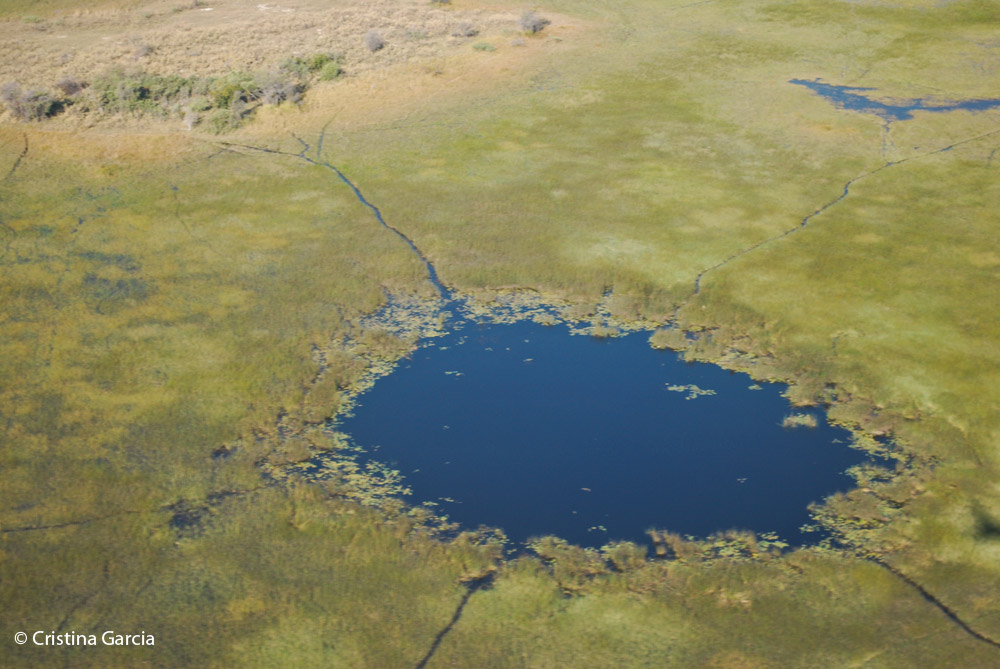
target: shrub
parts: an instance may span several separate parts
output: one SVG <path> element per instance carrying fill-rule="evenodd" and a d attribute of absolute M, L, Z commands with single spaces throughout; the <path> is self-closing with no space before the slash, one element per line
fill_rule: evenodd
<path fill-rule="evenodd" d="M 23 91 L 17 82 L 9 82 L 0 87 L 0 99 L 11 113 L 19 120 L 40 120 L 53 115 L 62 107 L 62 103 L 54 99 L 48 92 L 40 90 Z"/>
<path fill-rule="evenodd" d="M 272 104 L 276 105 L 288 100 L 296 104 L 301 98 L 301 88 L 299 84 L 280 75 L 272 75 L 261 78 L 259 92 L 256 96 L 263 104 Z"/>
<path fill-rule="evenodd" d="M 338 78 L 343 72 L 343 70 L 338 62 L 327 62 L 320 70 L 318 76 L 319 80 L 324 81 L 329 81 Z"/>
<path fill-rule="evenodd" d="M 308 76 L 309 70 L 309 65 L 306 60 L 300 57 L 290 57 L 282 62 L 278 67 L 278 71 L 283 74 L 290 75 L 299 78 L 304 78 Z"/>
<path fill-rule="evenodd" d="M 491 52 L 497 49 L 491 44 L 484 42 L 473 45 L 473 49 L 480 51 L 484 51 Z"/>
<path fill-rule="evenodd" d="M 331 53 L 317 53 L 307 58 L 299 57 L 292 57 L 285 60 L 278 68 L 281 73 L 293 76 L 301 81 L 308 80 L 311 75 L 316 75 L 321 80 L 331 80 L 342 74 L 341 59 L 338 55 Z"/>
<path fill-rule="evenodd" d="M 207 123 L 210 131 L 216 134 L 222 134 L 234 130 L 239 127 L 241 117 L 237 117 L 228 109 L 216 109 L 209 115 Z"/>
<path fill-rule="evenodd" d="M 457 37 L 469 37 L 476 36 L 479 32 L 470 22 L 463 22 L 454 27 L 451 34 Z"/>
<path fill-rule="evenodd" d="M 64 96 L 69 97 L 75 96 L 77 94 L 86 86 L 86 84 L 73 77 L 65 77 L 55 84 L 55 88 L 61 92 Z"/>
<path fill-rule="evenodd" d="M 62 103 L 54 99 L 49 93 L 39 90 L 34 90 L 26 93 L 22 99 L 23 113 L 28 120 L 41 120 L 51 116 L 58 112 L 62 107 Z"/>
<path fill-rule="evenodd" d="M 244 72 L 235 72 L 213 81 L 210 91 L 214 107 L 219 108 L 228 108 L 237 100 L 247 101 L 260 98 L 262 93 L 260 85 L 251 74 Z"/>
<path fill-rule="evenodd" d="M 385 46 L 385 42 L 378 32 L 371 30 L 365 35 L 364 39 L 366 47 L 372 52 L 375 52 L 381 49 Z"/>
<path fill-rule="evenodd" d="M 196 79 L 173 75 L 165 76 L 151 75 L 140 72 L 125 72 L 121 70 L 114 70 L 97 78 L 88 89 L 89 93 L 86 100 L 82 101 L 86 108 L 96 108 L 109 113 L 123 113 L 138 114 L 151 113 L 162 116 L 167 115 L 173 106 L 189 98 L 195 93 L 199 83 Z"/>
<path fill-rule="evenodd" d="M 279 104 L 286 101 L 298 103 L 311 80 L 333 80 L 342 74 L 340 57 L 332 53 L 318 53 L 306 58 L 294 57 L 286 59 L 276 70 L 269 73 L 234 72 L 221 77 L 184 77 L 176 75 L 156 75 L 133 69 L 114 69 L 99 76 L 90 84 L 71 77 L 60 80 L 54 87 L 61 96 L 61 100 L 43 90 L 24 91 L 18 83 L 12 82 L 0 87 L 0 101 L 20 120 L 38 120 L 58 113 L 64 105 L 72 103 L 83 112 L 99 111 L 111 114 L 152 115 L 181 118 L 189 131 L 204 119 L 213 131 L 221 133 L 235 128 L 261 104 Z"/>
<path fill-rule="evenodd" d="M 335 63 L 339 61 L 339 59 L 335 54 L 325 53 L 317 53 L 310 57 L 307 62 L 309 72 L 316 72 L 321 70 L 330 63 Z"/>
<path fill-rule="evenodd" d="M 543 30 L 551 22 L 547 19 L 539 16 L 533 11 L 527 10 L 520 16 L 519 24 L 522 30 L 531 34 L 535 34 Z"/>
<path fill-rule="evenodd" d="M 196 112 L 204 112 L 210 110 L 212 107 L 212 102 L 207 96 L 203 96 L 193 98 L 188 104 L 187 108 L 192 111 Z"/>

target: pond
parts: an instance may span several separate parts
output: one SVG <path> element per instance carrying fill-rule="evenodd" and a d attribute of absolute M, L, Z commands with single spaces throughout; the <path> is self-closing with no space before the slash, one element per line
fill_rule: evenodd
<path fill-rule="evenodd" d="M 850 432 L 828 425 L 817 410 L 818 427 L 782 428 L 783 417 L 794 412 L 776 384 L 757 384 L 745 374 L 729 372 L 711 364 L 683 362 L 676 353 L 651 349 L 646 332 L 608 339 L 571 335 L 565 325 L 545 326 L 530 321 L 484 325 L 465 321 L 446 336 L 429 341 L 359 398 L 356 408 L 338 424 L 372 459 L 399 469 L 413 492 L 411 502 L 435 501 L 437 510 L 469 529 L 483 524 L 502 528 L 514 542 L 552 533 L 579 545 L 599 546 L 618 538 L 646 543 L 649 527 L 700 536 L 731 528 L 775 533 L 794 546 L 815 539 L 799 530 L 809 519 L 807 504 L 854 486 L 843 470 L 866 459 L 866 454 L 848 447 Z"/>
<path fill-rule="evenodd" d="M 929 98 L 903 99 L 876 99 L 868 93 L 876 89 L 861 87 L 854 87 L 825 83 L 819 80 L 791 79 L 790 83 L 806 87 L 841 109 L 875 114 L 887 122 L 911 119 L 913 111 L 948 112 L 957 110 L 982 111 L 1000 107 L 1000 99 L 983 99 L 949 100 Z"/>

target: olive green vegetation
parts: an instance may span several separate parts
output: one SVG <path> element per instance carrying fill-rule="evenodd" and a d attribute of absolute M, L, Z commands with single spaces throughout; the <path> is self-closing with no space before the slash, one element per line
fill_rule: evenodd
<path fill-rule="evenodd" d="M 94 3 L 82 4 L 77 0 L 6 0 L 0 7 L 0 18 L 34 23 L 48 19 L 58 20 L 69 13 L 84 10 L 108 12 L 124 12 L 136 9 L 142 5 L 145 0 L 104 0 Z M 203 4 L 203 0 L 178 0 L 171 10 L 178 11 L 196 8 Z"/>
<path fill-rule="evenodd" d="M 206 129 L 217 134 L 232 131 L 253 117 L 255 111 L 262 106 L 298 102 L 311 84 L 317 81 L 332 81 L 342 74 L 341 59 L 334 54 L 319 53 L 306 57 L 289 57 L 268 73 L 236 71 L 220 77 L 206 77 L 150 74 L 140 70 L 128 71 L 117 69 L 107 71 L 89 83 L 66 78 L 55 86 L 55 91 L 31 87 L 23 90 L 18 82 L 9 82 L 0 89 L 0 100 L 17 119 L 40 121 L 70 110 L 75 114 L 116 114 L 137 117 L 182 118 L 188 131 L 206 120 Z"/>
<path fill-rule="evenodd" d="M 520 286 L 569 300 L 585 316 L 610 288 L 615 315 L 663 324 L 673 315 L 694 340 L 665 328 L 655 341 L 765 377 L 791 379 L 796 403 L 829 402 L 833 417 L 897 439 L 899 471 L 856 468 L 859 486 L 814 509 L 836 540 L 778 555 L 779 543 L 739 532 L 690 542 L 667 532 L 653 532 L 655 560 L 627 543 L 588 551 L 547 537 L 532 543 L 530 554 L 503 561 L 496 536 L 483 532 L 442 539 L 423 511 L 388 502 L 368 507 L 356 478 L 302 481 L 293 463 L 342 444 L 320 428 L 378 360 L 398 356 L 408 344 L 362 322 L 391 294 L 434 297 L 421 262 L 328 170 L 293 157 L 178 139 L 179 154 L 144 166 L 65 146 L 78 140 L 32 125 L 2 129 L 0 152 L 11 173 L 0 184 L 0 397 L 4 421 L 0 451 L 4 658 L 11 665 L 416 666 L 454 615 L 469 584 L 492 575 L 490 587 L 475 590 L 426 666 L 989 666 L 1000 651 L 963 629 L 872 556 L 915 581 L 979 634 L 1000 639 L 1000 508 L 997 404 L 1000 327 L 994 308 L 1000 252 L 995 234 L 1000 113 L 921 115 L 885 130 L 878 118 L 838 110 L 789 80 L 796 77 L 872 86 L 892 95 L 988 96 L 991 66 L 970 67 L 968 49 L 992 64 L 990 3 L 875 5 L 722 1 L 688 6 L 634 0 L 608 7 L 557 1 L 542 8 L 582 17 L 597 27 L 555 42 L 558 25 L 536 38 L 552 42 L 545 62 L 485 94 L 427 104 L 419 118 L 373 120 L 363 128 L 329 125 L 324 152 L 434 262 L 443 281 L 464 291 Z M 9 641 L 17 630 L 101 632 L 104 628 L 156 634 L 155 648 L 22 648 Z M 326 117 L 307 101 L 296 132 L 314 146 Z M 253 122 L 233 141 L 299 153 L 298 141 L 257 139 Z M 881 447 L 859 433 L 860 446 Z"/>

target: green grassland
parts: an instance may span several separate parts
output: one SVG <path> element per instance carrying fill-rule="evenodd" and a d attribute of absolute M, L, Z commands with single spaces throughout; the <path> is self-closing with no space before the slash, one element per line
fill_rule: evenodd
<path fill-rule="evenodd" d="M 53 121 L 0 127 L 0 563 L 3 658 L 10 666 L 419 666 L 614 666 L 990 666 L 999 657 L 1000 594 L 1000 415 L 997 220 L 1000 112 L 925 114 L 886 126 L 875 116 L 838 110 L 789 78 L 874 87 L 891 97 L 993 97 L 1000 50 L 989 38 L 998 18 L 994 3 L 662 2 L 585 3 L 566 0 L 541 8 L 579 19 L 586 28 L 544 31 L 523 48 L 501 41 L 428 72 L 367 87 L 362 101 L 346 82 L 318 83 L 300 108 L 270 110 L 233 134 L 73 132 Z M 408 345 L 363 322 L 392 294 L 434 299 L 423 264 L 328 169 L 295 156 L 303 148 L 289 130 L 310 144 L 305 155 L 337 165 L 434 264 L 443 282 L 464 293 L 529 288 L 586 316 L 610 288 L 615 316 L 690 330 L 687 355 L 793 382 L 793 400 L 829 403 L 831 417 L 898 441 L 900 472 L 870 479 L 816 510 L 836 540 L 779 555 L 736 539 L 676 545 L 671 559 L 627 560 L 628 550 L 585 550 L 552 542 L 506 560 L 494 535 L 484 532 L 443 539 L 422 510 L 383 500 L 357 475 L 319 483 L 298 475 L 294 464 L 340 444 L 322 429 L 374 364 L 399 355 Z M 15 631 L 99 633 L 106 629 L 153 633 L 154 648 L 40 648 L 13 644 Z M 451 72 L 501 63 L 492 85 L 442 84 Z M 411 109 L 398 103 L 410 83 L 438 92 Z M 343 98 L 379 110 L 369 115 L 345 113 Z M 964 629 L 924 596 L 919 587 L 965 623 Z M 433 647 L 463 601 L 459 621 Z M 490 587 L 468 590 L 487 575 Z"/>

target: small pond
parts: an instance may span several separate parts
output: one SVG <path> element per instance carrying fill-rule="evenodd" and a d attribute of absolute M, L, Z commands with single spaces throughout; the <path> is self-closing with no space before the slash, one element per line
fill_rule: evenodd
<path fill-rule="evenodd" d="M 887 122 L 913 119 L 913 111 L 939 112 L 948 112 L 957 110 L 976 111 L 984 111 L 1000 107 L 1000 99 L 977 99 L 953 100 L 930 98 L 900 99 L 878 98 L 872 93 L 876 89 L 863 87 L 853 87 L 826 83 L 818 80 L 791 79 L 790 83 L 806 87 L 841 109 L 877 115 Z"/>
<path fill-rule="evenodd" d="M 359 398 L 353 414 L 341 419 L 339 427 L 373 458 L 400 470 L 413 493 L 410 502 L 435 501 L 438 510 L 469 529 L 484 524 L 501 528 L 517 543 L 536 535 L 553 534 L 584 546 L 599 546 L 616 538 L 648 543 L 645 531 L 651 527 L 700 536 L 731 528 L 772 531 L 794 546 L 816 538 L 799 530 L 808 520 L 807 504 L 854 486 L 844 470 L 868 457 L 848 447 L 850 432 L 827 425 L 817 410 L 818 427 L 782 428 L 783 417 L 793 412 L 777 384 L 757 384 L 747 376 L 708 364 L 683 362 L 675 352 L 651 349 L 646 332 L 609 339 L 570 335 L 565 325 L 547 327 L 527 321 L 506 325 L 458 324 L 456 330 L 423 346 Z"/>

